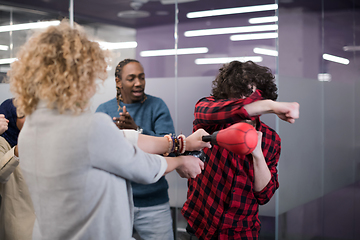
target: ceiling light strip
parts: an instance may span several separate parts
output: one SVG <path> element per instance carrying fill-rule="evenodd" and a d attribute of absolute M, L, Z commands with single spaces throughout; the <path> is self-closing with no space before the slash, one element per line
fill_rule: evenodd
<path fill-rule="evenodd" d="M 112 50 L 119 49 L 128 49 L 135 48 L 137 47 L 137 43 L 136 41 L 124 42 L 107 42 L 97 41 L 102 49 Z"/>
<path fill-rule="evenodd" d="M 0 50 L 5 51 L 7 51 L 9 48 L 9 46 L 5 45 L 0 45 Z"/>
<path fill-rule="evenodd" d="M 272 33 L 262 33 L 248 34 L 244 34 L 234 35 L 230 36 L 230 40 L 233 41 L 253 40 L 264 39 L 271 39 L 278 38 L 278 33 L 276 32 Z"/>
<path fill-rule="evenodd" d="M 276 16 L 271 16 L 269 17 L 263 17 L 251 18 L 248 20 L 250 24 L 256 24 L 263 23 L 276 22 L 278 21 L 278 17 Z"/>
<path fill-rule="evenodd" d="M 278 56 L 278 51 L 274 50 L 267 49 L 263 48 L 254 48 L 253 51 L 254 53 L 266 55 L 271 56 Z"/>
<path fill-rule="evenodd" d="M 195 64 L 199 65 L 210 64 L 224 64 L 235 60 L 243 62 L 249 61 L 258 62 L 262 62 L 263 60 L 264 59 L 260 56 L 248 56 L 246 57 L 232 57 L 214 58 L 199 58 L 195 60 Z"/>
<path fill-rule="evenodd" d="M 323 54 L 323 59 L 334 62 L 346 65 L 350 63 L 350 61 L 349 60 L 345 58 L 339 57 L 333 55 L 327 54 Z"/>
<path fill-rule="evenodd" d="M 271 24 L 269 25 L 248 26 L 238 27 L 221 28 L 209 29 L 195 30 L 185 31 L 184 35 L 187 37 L 203 36 L 214 35 L 229 34 L 240 33 L 251 32 L 270 31 L 277 30 L 279 25 L 275 24 Z"/>
<path fill-rule="evenodd" d="M 250 6 L 244 7 L 230 8 L 222 9 L 208 10 L 204 11 L 190 12 L 186 14 L 187 18 L 198 18 L 215 16 L 226 15 L 254 12 L 265 11 L 274 10 L 278 9 L 278 5 L 276 4 L 267 4 L 265 5 Z"/>
<path fill-rule="evenodd" d="M 208 48 L 204 47 L 200 47 L 196 48 L 185 48 L 177 49 L 177 51 L 174 49 L 169 49 L 155 50 L 141 51 L 140 54 L 141 57 L 147 57 L 160 56 L 164 56 L 175 55 L 175 54 L 179 55 L 192 54 L 197 54 L 206 53 L 208 52 Z"/>
<path fill-rule="evenodd" d="M 344 46 L 343 49 L 345 51 L 360 51 L 360 46 Z"/>
<path fill-rule="evenodd" d="M 0 26 L 0 32 L 5 32 L 23 30 L 27 30 L 41 28 L 45 28 L 51 26 L 55 26 L 60 24 L 60 21 L 56 20 L 57 21 L 36 22 L 32 23 L 18 24 L 12 25 Z"/>
<path fill-rule="evenodd" d="M 16 60 L 16 58 L 7 58 L 5 59 L 0 59 L 0 65 L 6 64 L 10 64 Z"/>
<path fill-rule="evenodd" d="M 326 82 L 330 82 L 331 80 L 331 74 L 327 73 L 319 73 L 318 76 L 318 81 Z"/>

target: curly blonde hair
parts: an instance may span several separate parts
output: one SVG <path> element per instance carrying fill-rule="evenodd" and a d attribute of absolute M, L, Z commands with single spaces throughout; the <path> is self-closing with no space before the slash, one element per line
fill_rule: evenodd
<path fill-rule="evenodd" d="M 9 73 L 10 81 L 10 89 L 15 96 L 15 104 L 19 113 L 30 115 L 35 109 L 40 99 L 47 102 L 47 107 L 51 109 L 56 107 L 61 114 L 66 110 L 70 110 L 74 113 L 80 113 L 86 109 L 90 98 L 92 97 L 96 90 L 96 79 L 98 78 L 104 81 L 107 77 L 106 69 L 107 65 L 106 60 L 107 54 L 102 50 L 97 42 L 93 42 L 88 39 L 85 33 L 79 25 L 75 24 L 72 28 L 67 20 L 63 20 L 58 26 L 53 26 L 49 27 L 44 31 L 34 35 L 24 44 L 18 53 L 16 61 L 12 63 Z"/>

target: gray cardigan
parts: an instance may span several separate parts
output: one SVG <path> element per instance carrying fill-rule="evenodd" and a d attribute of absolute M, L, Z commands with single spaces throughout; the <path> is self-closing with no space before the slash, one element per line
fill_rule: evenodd
<path fill-rule="evenodd" d="M 26 120 L 19 137 L 19 156 L 21 160 L 20 166 L 29 188 L 35 210 L 36 218 L 33 234 L 33 239 L 40 240 L 86 239 L 105 240 L 119 239 L 123 240 L 132 239 L 133 213 L 133 205 L 132 194 L 129 180 L 145 184 L 156 182 L 164 173 L 167 165 L 165 159 L 159 156 L 145 153 L 136 146 L 132 145 L 117 128 L 108 115 L 101 113 L 93 114 L 89 112 L 78 115 L 74 115 L 68 112 L 61 114 L 56 110 L 47 109 L 44 103 L 40 103 L 37 109 Z"/>

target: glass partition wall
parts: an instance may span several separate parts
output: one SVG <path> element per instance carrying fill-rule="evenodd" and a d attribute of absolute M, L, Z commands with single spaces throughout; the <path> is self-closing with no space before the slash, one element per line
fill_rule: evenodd
<path fill-rule="evenodd" d="M 360 44 L 360 5 L 354 0 L 345 1 L 337 0 L 270 0 L 248 1 L 189 0 L 129 1 L 125 2 L 138 8 L 129 21 L 143 22 L 142 26 L 132 27 L 128 24 L 110 24 L 80 17 L 84 13 L 82 9 L 74 8 L 75 21 L 83 26 L 92 38 L 112 51 L 112 60 L 108 69 L 109 76 L 92 100 L 92 112 L 101 103 L 115 97 L 114 71 L 117 63 L 124 58 L 136 58 L 143 64 L 146 76 L 146 93 L 163 98 L 170 110 L 177 134 L 189 135 L 192 130 L 194 105 L 200 98 L 210 95 L 212 82 L 223 63 L 237 59 L 243 61 L 250 60 L 269 67 L 275 75 L 279 91 L 279 101 L 296 101 L 300 103 L 300 118 L 293 125 L 280 121 L 272 115 L 263 115 L 260 119 L 278 132 L 282 140 L 282 151 L 278 167 L 280 187 L 270 202 L 260 208 L 259 213 L 262 224 L 260 239 L 303 240 L 357 239 L 360 234 L 360 155 L 359 122 L 360 62 L 359 58 Z M 69 16 L 53 11 L 36 10 L 18 6 L 0 6 L 1 27 L 32 22 L 58 20 Z M 183 239 L 186 223 L 180 212 L 182 206 L 186 199 L 187 181 L 174 173 L 166 175 L 169 185 L 170 202 L 173 214 L 175 239 Z M 15 58 L 17 50 L 35 30 L 0 31 L 0 71 L 2 80 L 10 66 L 8 62 Z M 0 101 L 11 97 L 7 83 L 1 83 L 0 88 Z M 207 11 L 227 8 L 224 15 Z M 267 10 L 255 8 L 251 6 L 268 6 Z M 126 46 L 118 47 L 118 43 L 130 43 Z M 107 1 L 98 3 L 100 8 Z M 159 10 L 166 3 L 166 9 Z M 119 11 L 126 15 L 120 6 Z"/>
<path fill-rule="evenodd" d="M 359 235 L 359 187 L 359 162 L 360 158 L 359 145 L 359 129 L 356 123 L 359 122 L 359 85 L 360 81 L 359 72 L 359 34 L 360 10 L 357 1 L 329 1 L 320 0 L 301 4 L 293 8 L 288 7 L 286 2 L 279 4 L 279 73 L 280 101 L 298 101 L 301 106 L 301 116 L 297 123 L 291 126 L 280 121 L 278 131 L 283 140 L 283 150 L 279 167 L 279 175 L 280 187 L 278 194 L 278 209 L 277 213 L 278 231 L 277 239 L 357 239 Z"/>

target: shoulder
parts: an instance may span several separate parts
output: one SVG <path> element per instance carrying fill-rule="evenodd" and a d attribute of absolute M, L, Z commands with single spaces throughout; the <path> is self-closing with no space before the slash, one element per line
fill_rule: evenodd
<path fill-rule="evenodd" d="M 146 94 L 147 98 L 145 102 L 144 103 L 152 108 L 157 109 L 162 109 L 167 108 L 167 106 L 164 100 L 161 99 L 161 98 Z"/>
<path fill-rule="evenodd" d="M 100 112 L 104 111 L 109 108 L 113 108 L 114 105 L 117 106 L 117 102 L 116 98 L 114 98 L 110 100 L 99 105 L 97 109 L 96 108 L 96 112 Z"/>
<path fill-rule="evenodd" d="M 108 115 L 104 113 L 100 112 L 95 112 L 97 113 L 94 113 L 92 117 L 92 121 L 90 121 L 94 124 L 97 124 L 102 123 L 100 124 L 108 123 L 112 123 L 112 118 Z"/>
<path fill-rule="evenodd" d="M 118 129 L 110 116 L 104 113 L 99 112 L 95 112 L 92 116 L 90 120 L 89 132 L 88 133 L 93 142 L 97 142 L 99 141 L 103 143 L 105 141 L 103 137 L 107 138 L 108 137 L 113 138 L 112 133 L 116 132 Z"/>
<path fill-rule="evenodd" d="M 209 101 L 214 102 L 215 100 L 216 99 L 212 96 L 207 96 L 209 97 L 204 97 L 198 100 L 198 102 L 208 102 Z"/>
<path fill-rule="evenodd" d="M 159 97 L 154 96 L 152 95 L 146 94 L 147 100 L 145 102 L 147 101 L 152 102 L 160 102 L 164 103 L 164 101 Z"/>

